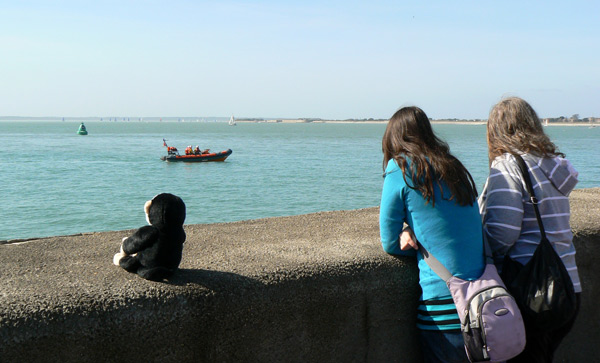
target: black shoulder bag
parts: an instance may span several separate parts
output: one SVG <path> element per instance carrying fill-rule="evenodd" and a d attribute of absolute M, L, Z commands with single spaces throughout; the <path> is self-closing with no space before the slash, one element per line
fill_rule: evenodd
<path fill-rule="evenodd" d="M 534 209 L 541 233 L 541 240 L 532 258 L 527 264 L 523 265 L 513 260 L 506 255 L 503 264 L 502 277 L 510 292 L 514 297 L 518 304 L 525 322 L 544 330 L 553 330 L 559 328 L 572 319 L 576 309 L 576 298 L 573 285 L 569 275 L 562 261 L 547 238 L 538 207 L 538 202 L 535 196 L 526 164 L 519 155 L 515 155 L 525 182 Z"/>

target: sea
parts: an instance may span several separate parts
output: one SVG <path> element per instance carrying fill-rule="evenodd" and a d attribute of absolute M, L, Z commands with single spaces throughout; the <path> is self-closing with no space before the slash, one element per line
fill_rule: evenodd
<path fill-rule="evenodd" d="M 143 208 L 145 202 L 157 194 L 167 192 L 180 196 L 187 205 L 186 224 L 219 223 L 280 216 L 288 216 L 324 211 L 347 210 L 373 207 L 379 204 L 383 180 L 381 140 L 386 125 L 382 123 L 288 123 L 238 122 L 235 127 L 223 122 L 164 122 L 132 121 L 128 122 L 86 121 L 88 136 L 77 135 L 80 121 L 1 120 L 0 125 L 0 184 L 2 201 L 0 211 L 0 241 L 139 228 L 146 224 Z M 581 173 L 578 188 L 600 187 L 600 170 L 599 155 L 600 127 L 550 126 L 545 130 Z M 452 153 L 462 161 L 474 177 L 480 191 L 489 172 L 484 124 L 434 124 L 435 133 L 449 143 Z M 165 162 L 159 158 L 167 153 L 163 140 L 182 151 L 189 145 L 216 151 L 232 149 L 234 153 L 224 162 L 194 163 Z"/>

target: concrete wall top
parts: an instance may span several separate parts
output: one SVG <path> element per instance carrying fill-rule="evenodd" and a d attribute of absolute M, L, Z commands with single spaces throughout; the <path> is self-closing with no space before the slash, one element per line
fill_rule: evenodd
<path fill-rule="evenodd" d="M 409 259 L 397 259 L 383 253 L 379 240 L 378 207 L 349 211 L 328 212 L 218 224 L 185 226 L 187 238 L 180 270 L 167 284 L 146 281 L 113 265 L 111 256 L 118 251 L 121 239 L 133 230 L 53 237 L 0 245 L 0 362 L 26 357 L 32 360 L 93 361 L 105 359 L 116 361 L 135 359 L 170 361 L 268 361 L 280 359 L 287 361 L 412 361 L 420 359 L 414 330 L 414 310 L 418 296 L 416 264 Z M 584 292 L 582 310 L 596 321 L 578 321 L 576 329 L 593 335 L 598 340 L 600 318 L 592 301 L 597 301 L 600 290 L 595 280 L 598 275 L 597 259 L 600 230 L 600 188 L 575 190 L 571 196 L 573 226 Z M 562 357 L 578 355 L 582 333 L 568 337 L 569 349 L 561 349 Z M 585 353 L 600 354 L 592 343 Z"/>

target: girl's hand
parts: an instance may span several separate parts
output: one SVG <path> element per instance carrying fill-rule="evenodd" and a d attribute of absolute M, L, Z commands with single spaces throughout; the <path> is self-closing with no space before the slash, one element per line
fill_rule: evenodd
<path fill-rule="evenodd" d="M 405 251 L 410 249 L 412 248 L 416 250 L 418 250 L 417 240 L 413 232 L 410 228 L 411 227 L 405 227 L 402 232 L 400 236 L 400 246 L 401 250 Z"/>

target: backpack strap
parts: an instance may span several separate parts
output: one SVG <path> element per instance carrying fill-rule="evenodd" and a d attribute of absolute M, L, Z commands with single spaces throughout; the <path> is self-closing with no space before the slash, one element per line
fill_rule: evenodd
<path fill-rule="evenodd" d="M 535 195 L 530 177 L 527 166 L 523 159 L 520 155 L 513 155 L 515 158 L 523 176 L 528 194 L 529 194 L 530 200 L 533 205 L 537 221 L 540 229 L 541 237 L 547 240 L 545 231 L 539 210 L 538 205 L 539 203 Z"/>
<path fill-rule="evenodd" d="M 453 276 L 447 268 L 438 260 L 425 249 L 421 243 L 418 243 L 419 249 L 425 261 L 428 265 L 440 278 L 446 282 Z"/>
<path fill-rule="evenodd" d="M 453 276 L 447 268 L 438 260 L 430 253 L 426 250 L 422 244 L 417 241 L 419 249 L 425 261 L 428 265 L 440 278 L 446 282 Z M 486 264 L 494 264 L 491 249 L 484 232 L 483 237 L 484 252 L 486 260 Z"/>

